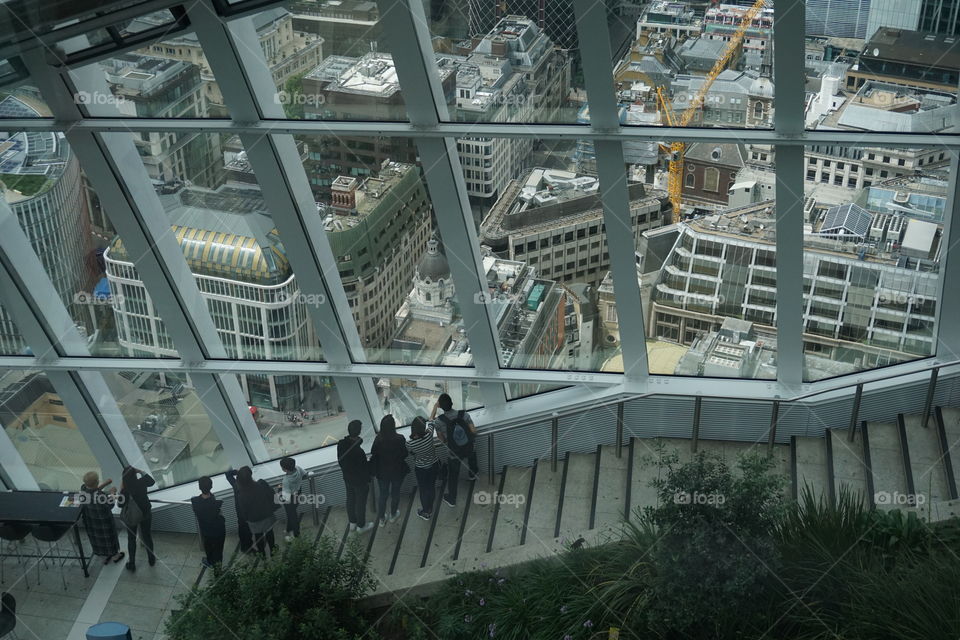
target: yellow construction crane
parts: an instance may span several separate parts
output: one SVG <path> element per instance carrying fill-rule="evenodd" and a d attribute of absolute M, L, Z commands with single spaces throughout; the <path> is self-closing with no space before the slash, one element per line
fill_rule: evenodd
<path fill-rule="evenodd" d="M 703 83 L 691 100 L 689 105 L 678 117 L 674 112 L 662 86 L 657 87 L 657 95 L 661 108 L 662 117 L 670 127 L 687 127 L 700 109 L 707 94 L 712 85 L 721 72 L 726 69 L 741 43 L 754 18 L 759 14 L 767 0 L 757 0 L 745 13 L 723 52 L 705 78 Z M 683 174 L 685 142 L 672 142 L 669 147 L 670 159 L 669 163 L 668 190 L 673 210 L 673 221 L 679 220 L 681 216 Z"/>

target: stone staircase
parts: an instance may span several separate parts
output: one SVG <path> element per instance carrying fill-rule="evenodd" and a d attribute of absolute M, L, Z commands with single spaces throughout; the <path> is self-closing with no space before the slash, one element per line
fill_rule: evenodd
<path fill-rule="evenodd" d="M 600 446 L 594 453 L 568 453 L 560 458 L 554 471 L 548 459 L 530 460 L 530 465 L 501 467 L 491 484 L 486 474 L 472 482 L 462 479 L 457 507 L 439 503 L 430 522 L 416 516 L 419 500 L 415 493 L 402 496 L 400 518 L 361 536 L 361 549 L 378 581 L 373 595 L 387 600 L 410 590 L 428 590 L 453 574 L 474 569 L 507 566 L 557 552 L 580 537 L 585 545 L 600 544 L 617 531 L 626 517 L 635 520 L 639 509 L 657 504 L 657 493 L 650 483 L 665 476 L 664 453 L 675 451 L 681 462 L 692 459 L 691 440 L 634 438 L 622 447 L 619 457 L 615 446 Z M 960 515 L 955 477 L 960 476 L 960 452 L 949 449 L 960 442 L 960 409 L 937 408 L 924 429 L 919 416 L 901 416 L 893 423 L 863 423 L 851 442 L 845 429 L 829 429 L 824 437 L 794 437 L 789 444 L 775 445 L 772 450 L 776 469 L 787 479 L 786 491 L 797 497 L 805 484 L 825 500 L 835 503 L 842 489 L 856 493 L 867 507 L 911 509 L 932 522 Z M 304 535 L 331 537 L 340 553 L 348 553 L 348 523 L 343 506 L 328 506 L 321 509 L 317 528 L 308 516 L 304 521 Z M 766 454 L 768 444 L 699 440 L 698 450 L 713 452 L 735 467 L 737 458 L 751 450 Z M 923 503 L 913 507 L 905 502 L 910 495 L 923 495 Z M 374 517 L 373 507 L 368 507 L 368 517 Z"/>

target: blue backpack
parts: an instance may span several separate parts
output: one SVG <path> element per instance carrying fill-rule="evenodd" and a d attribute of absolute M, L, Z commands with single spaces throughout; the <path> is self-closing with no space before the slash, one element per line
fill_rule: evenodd
<path fill-rule="evenodd" d="M 467 450 L 472 442 L 472 435 L 463 418 L 464 410 L 459 410 L 456 417 L 452 421 L 444 415 L 439 416 L 446 426 L 447 435 L 447 439 L 453 449 L 458 450 Z"/>

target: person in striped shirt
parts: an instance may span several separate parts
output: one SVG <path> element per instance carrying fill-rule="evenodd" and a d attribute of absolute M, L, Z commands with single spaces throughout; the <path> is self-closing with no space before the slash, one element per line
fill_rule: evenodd
<path fill-rule="evenodd" d="M 421 505 L 417 512 L 418 516 L 428 521 L 431 517 L 436 491 L 436 482 L 440 464 L 436 453 L 434 428 L 427 426 L 426 419 L 418 415 L 411 423 L 411 435 L 406 445 L 414 458 L 414 466 Z"/>

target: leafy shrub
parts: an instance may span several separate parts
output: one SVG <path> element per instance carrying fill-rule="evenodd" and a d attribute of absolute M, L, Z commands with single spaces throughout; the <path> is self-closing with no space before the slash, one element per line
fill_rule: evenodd
<path fill-rule="evenodd" d="M 374 639 L 357 602 L 374 584 L 356 540 L 339 560 L 331 541 L 325 537 L 314 545 L 301 538 L 284 547 L 279 557 L 267 561 L 236 563 L 228 569 L 216 568 L 212 581 L 178 598 L 182 609 L 170 618 L 165 631 L 171 640 L 299 640 L 303 638 L 314 640 L 331 640 Z"/>

